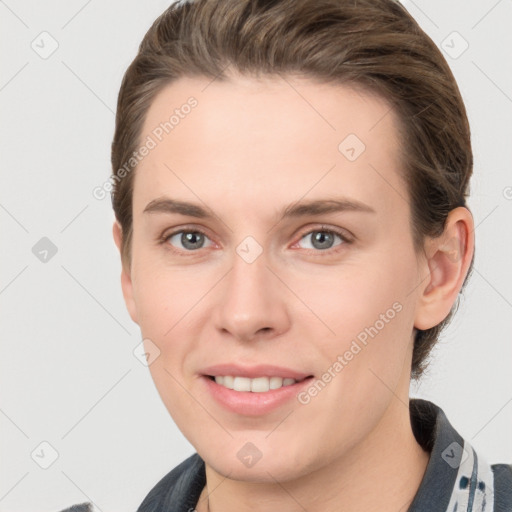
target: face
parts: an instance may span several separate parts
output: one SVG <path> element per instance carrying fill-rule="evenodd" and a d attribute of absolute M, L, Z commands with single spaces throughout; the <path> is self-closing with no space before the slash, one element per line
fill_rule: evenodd
<path fill-rule="evenodd" d="M 224 82 L 189 77 L 171 84 L 158 95 L 149 109 L 140 141 L 155 142 L 137 167 L 134 182 L 132 260 L 123 277 L 123 289 L 131 316 L 139 325 L 152 361 L 149 368 L 161 398 L 177 425 L 208 465 L 231 478 L 255 481 L 298 478 L 349 454 L 374 436 L 384 421 L 396 415 L 396 394 L 407 399 L 417 299 L 415 287 L 422 277 L 410 230 L 408 194 L 399 172 L 399 144 L 394 113 L 385 101 L 344 86 L 322 85 L 308 80 L 272 78 L 259 79 L 236 77 Z M 173 111 L 177 113 L 171 130 L 166 123 Z"/>

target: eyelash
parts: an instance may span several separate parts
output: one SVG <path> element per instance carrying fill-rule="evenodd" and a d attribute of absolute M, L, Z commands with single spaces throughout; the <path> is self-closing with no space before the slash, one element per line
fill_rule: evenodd
<path fill-rule="evenodd" d="M 302 233 L 301 234 L 298 241 L 302 240 L 305 236 L 310 235 L 315 232 L 320 232 L 327 233 L 338 236 L 343 242 L 329 249 L 323 250 L 308 249 L 309 251 L 313 251 L 315 255 L 324 256 L 328 256 L 338 252 L 346 245 L 349 245 L 354 242 L 345 233 L 329 227 L 321 226 L 320 227 L 308 230 Z M 177 234 L 184 233 L 199 233 L 209 239 L 208 235 L 202 230 L 198 228 L 188 229 L 182 229 L 177 230 L 170 233 L 164 233 L 159 239 L 159 243 L 163 245 L 166 244 L 167 248 L 174 253 L 180 254 L 187 253 L 192 255 L 200 250 L 185 251 L 175 248 L 168 243 L 169 239 Z"/>

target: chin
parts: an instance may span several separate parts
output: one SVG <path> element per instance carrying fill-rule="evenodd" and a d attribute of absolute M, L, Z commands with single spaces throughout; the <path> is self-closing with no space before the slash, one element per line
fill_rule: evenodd
<path fill-rule="evenodd" d="M 291 447 L 285 453 L 282 449 L 280 454 L 269 443 L 259 451 L 251 442 L 235 442 L 231 446 L 219 445 L 214 451 L 210 445 L 205 452 L 198 451 L 205 463 L 217 473 L 233 480 L 257 483 L 268 483 L 283 482 L 296 479 L 306 475 L 321 465 L 321 460 L 304 460 L 304 451 L 299 445 L 295 450 Z"/>
<path fill-rule="evenodd" d="M 275 484 L 276 480 L 282 482 L 295 479 L 303 475 L 295 470 L 296 468 L 291 469 L 289 463 L 283 464 L 275 463 L 271 462 L 265 463 L 261 460 L 254 466 L 250 468 L 244 467 L 240 464 L 235 464 L 231 461 L 222 461 L 216 460 L 213 464 L 209 464 L 206 460 L 206 464 L 223 477 L 233 480 L 254 483 L 270 483 Z"/>

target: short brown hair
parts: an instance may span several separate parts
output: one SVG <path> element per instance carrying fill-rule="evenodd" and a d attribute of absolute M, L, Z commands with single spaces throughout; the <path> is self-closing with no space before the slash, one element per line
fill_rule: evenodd
<path fill-rule="evenodd" d="M 112 167 L 114 177 L 138 147 L 145 116 L 155 96 L 167 85 L 181 77 L 203 76 L 228 81 L 227 68 L 252 76 L 289 74 L 335 84 L 346 84 L 378 95 L 389 102 L 397 115 L 402 149 L 402 174 L 408 189 L 411 208 L 411 228 L 416 251 L 422 250 L 425 236 L 437 237 L 442 234 L 447 216 L 452 209 L 466 204 L 473 164 L 469 125 L 464 104 L 452 72 L 438 48 L 401 4 L 392 0 L 224 0 L 200 0 L 173 4 L 155 20 L 140 45 L 138 53 L 124 75 L 118 98 L 115 132 L 112 145 Z M 123 262 L 130 262 L 134 166 L 133 171 L 114 181 L 112 200 L 114 210 L 123 232 L 122 252 Z M 432 347 L 458 307 L 458 298 L 449 315 L 437 327 L 416 331 L 411 376 L 416 379 L 422 374 Z M 472 261 L 463 286 L 472 271 Z"/>

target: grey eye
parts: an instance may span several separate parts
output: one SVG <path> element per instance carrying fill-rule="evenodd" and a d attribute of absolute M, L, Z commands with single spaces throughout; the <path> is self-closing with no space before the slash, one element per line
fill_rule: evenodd
<path fill-rule="evenodd" d="M 301 240 L 307 240 L 308 238 L 311 240 L 310 247 L 304 247 L 307 248 L 312 248 L 320 250 L 324 250 L 329 249 L 336 245 L 341 245 L 333 243 L 337 237 L 343 243 L 341 236 L 331 231 L 325 230 L 314 230 L 304 236 Z"/>
<path fill-rule="evenodd" d="M 168 238 L 168 242 L 177 247 L 177 243 L 181 244 L 180 248 L 178 244 L 178 248 L 188 250 L 186 251 L 191 251 L 203 248 L 205 241 L 209 239 L 202 233 L 197 231 L 182 231 L 175 233 Z"/>

